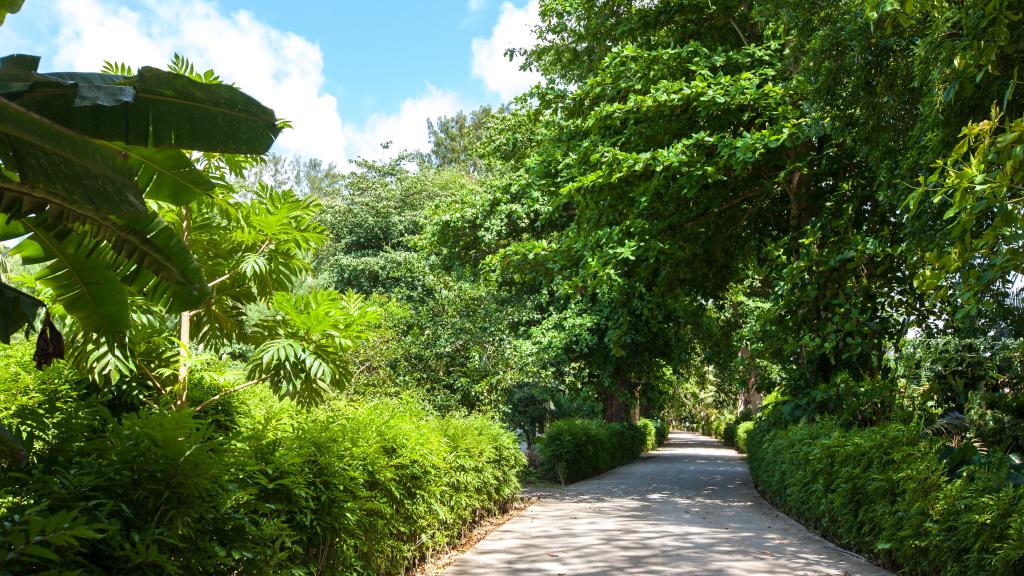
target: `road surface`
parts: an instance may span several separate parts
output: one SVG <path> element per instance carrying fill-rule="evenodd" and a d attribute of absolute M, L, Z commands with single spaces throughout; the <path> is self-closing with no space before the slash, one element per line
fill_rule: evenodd
<path fill-rule="evenodd" d="M 773 576 L 816 575 L 887 576 L 892 574 L 823 540 L 773 508 L 755 491 L 743 456 L 712 439 L 690 433 L 673 433 L 666 445 L 628 465 L 550 493 L 476 545 L 444 572 L 445 576 L 564 575 L 568 576 L 685 575 Z"/>

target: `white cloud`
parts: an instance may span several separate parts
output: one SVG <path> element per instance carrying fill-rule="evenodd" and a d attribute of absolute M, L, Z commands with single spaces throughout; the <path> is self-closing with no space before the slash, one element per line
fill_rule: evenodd
<path fill-rule="evenodd" d="M 510 48 L 530 48 L 537 42 L 532 29 L 540 24 L 539 13 L 539 0 L 530 0 L 525 6 L 519 8 L 507 1 L 502 4 L 499 18 L 489 38 L 474 38 L 472 42 L 472 70 L 475 77 L 480 78 L 488 89 L 496 93 L 505 101 L 521 93 L 540 80 L 541 76 L 535 72 L 518 70 L 521 63 L 518 59 L 510 62 L 504 52 Z"/>
<path fill-rule="evenodd" d="M 397 112 L 373 114 L 362 126 L 343 120 L 336 98 L 325 90 L 324 59 L 320 47 L 299 35 L 283 31 L 260 21 L 248 10 L 225 14 L 214 0 L 139 0 L 132 2 L 101 0 L 52 0 L 44 15 L 56 33 L 51 46 L 37 50 L 45 56 L 43 70 L 97 71 L 105 60 L 123 62 L 135 68 L 141 65 L 165 65 L 176 51 L 191 59 L 199 70 L 213 68 L 225 81 L 233 83 L 275 110 L 275 114 L 292 122 L 293 128 L 283 132 L 274 148 L 276 152 L 319 158 L 347 167 L 349 159 L 360 156 L 377 160 L 392 157 L 403 149 L 427 150 L 426 120 L 453 114 L 465 106 L 456 93 L 427 85 L 423 94 L 405 100 Z M 388 152 L 381 149 L 381 142 L 393 142 Z M 6 37 L 23 40 L 6 31 Z"/>
<path fill-rule="evenodd" d="M 428 150 L 427 120 L 433 120 L 442 116 L 451 116 L 466 107 L 456 93 L 439 89 L 428 83 L 426 95 L 404 100 L 397 114 L 375 114 L 370 117 L 363 128 L 350 133 L 352 156 L 375 160 L 379 160 L 390 157 L 403 150 Z M 385 152 L 380 145 L 390 141 L 390 148 Z"/>
<path fill-rule="evenodd" d="M 58 48 L 48 68 L 83 70 L 97 70 L 104 60 L 122 61 L 132 66 L 165 64 L 175 51 L 187 56 L 201 69 L 212 68 L 226 81 L 232 82 L 275 110 L 276 114 L 291 121 L 294 128 L 282 133 L 275 150 L 344 163 L 348 143 L 335 98 L 323 90 L 323 58 L 319 47 L 294 33 L 284 32 L 261 22 L 245 10 L 226 15 L 214 3 L 204 0 L 163 1 L 145 0 L 131 8 L 121 5 L 100 4 L 97 0 L 57 0 L 56 7 L 59 23 Z"/>
<path fill-rule="evenodd" d="M 486 3 L 486 0 L 469 0 L 467 5 L 468 9 L 472 12 L 477 12 L 483 9 Z"/>

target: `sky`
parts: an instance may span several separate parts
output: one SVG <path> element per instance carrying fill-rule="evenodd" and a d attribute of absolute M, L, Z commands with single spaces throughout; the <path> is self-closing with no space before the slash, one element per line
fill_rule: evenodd
<path fill-rule="evenodd" d="M 291 0 L 26 0 L 21 12 L 9 16 L 0 30 L 0 54 L 25 53 L 42 56 L 40 71 L 98 71 L 106 60 L 125 63 L 136 69 L 143 65 L 166 66 L 175 51 L 192 60 L 201 71 L 211 67 L 223 78 L 260 100 L 293 124 L 276 142 L 273 152 L 331 161 L 343 167 L 353 158 L 385 159 L 403 149 L 427 150 L 426 120 L 505 102 L 539 80 L 535 73 L 521 71 L 503 55 L 507 48 L 533 45 L 532 29 L 538 22 L 538 0 Z M 379 144 L 391 141 L 388 151 Z"/>

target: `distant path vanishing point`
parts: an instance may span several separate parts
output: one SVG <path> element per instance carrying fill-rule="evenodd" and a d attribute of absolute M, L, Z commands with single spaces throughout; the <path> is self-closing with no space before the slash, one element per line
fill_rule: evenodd
<path fill-rule="evenodd" d="M 628 465 L 560 490 L 555 490 L 480 542 L 445 571 L 444 576 L 485 576 L 564 575 L 568 576 L 677 575 L 783 576 L 820 575 L 880 576 L 891 574 L 809 532 L 798 523 L 777 511 L 756 492 L 743 457 L 714 439 L 690 433 L 672 433 L 666 445 Z"/>

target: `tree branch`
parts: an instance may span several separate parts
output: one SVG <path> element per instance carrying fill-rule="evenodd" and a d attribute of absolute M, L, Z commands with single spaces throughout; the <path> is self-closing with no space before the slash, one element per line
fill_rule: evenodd
<path fill-rule="evenodd" d="M 207 284 L 210 289 L 215 285 L 231 277 L 233 273 L 230 272 L 226 274 Z M 261 255 L 270 246 L 271 240 L 269 237 L 258 250 L 255 255 L 257 256 Z"/>
<path fill-rule="evenodd" d="M 235 393 L 253 385 L 266 381 L 267 377 L 266 376 L 246 382 L 228 390 L 221 392 L 200 404 L 200 405 L 196 407 L 195 412 L 199 412 L 212 403 L 228 395 Z"/>
<path fill-rule="evenodd" d="M 694 226 L 701 222 L 746 200 L 759 196 L 768 194 L 771 190 L 757 190 L 743 194 L 720 206 L 712 208 L 697 216 L 681 224 L 682 227 L 689 228 Z"/>
<path fill-rule="evenodd" d="M 136 354 L 135 359 L 136 363 L 149 380 L 154 386 L 161 395 L 165 394 L 166 390 L 162 387 L 155 375 L 150 371 Z"/>
<path fill-rule="evenodd" d="M 749 46 L 749 42 L 748 42 L 746 37 L 734 19 L 730 18 L 730 23 L 739 35 L 745 46 Z"/>

